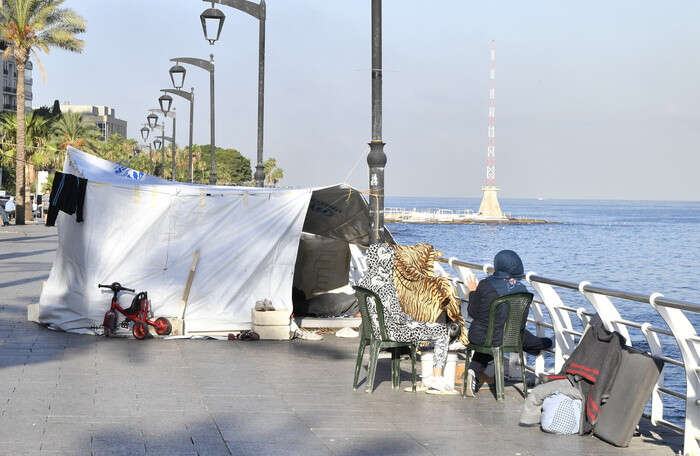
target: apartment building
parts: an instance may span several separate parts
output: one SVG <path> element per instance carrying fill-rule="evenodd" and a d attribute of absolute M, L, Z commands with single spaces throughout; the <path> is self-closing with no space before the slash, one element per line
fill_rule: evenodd
<path fill-rule="evenodd" d="M 104 141 L 113 134 L 118 134 L 125 138 L 127 137 L 127 121 L 117 118 L 115 114 L 115 109 L 105 106 L 81 105 L 74 105 L 66 104 L 61 106 L 61 111 L 78 113 L 82 114 L 83 118 L 94 123 L 100 131 L 100 140 Z"/>
<path fill-rule="evenodd" d="M 17 67 L 14 58 L 3 59 L 1 56 L 3 73 L 2 78 L 2 89 L 3 97 L 0 112 L 16 112 L 17 106 L 17 84 L 18 78 Z M 25 83 L 25 98 L 24 103 L 25 107 L 25 111 L 30 112 L 32 109 L 32 103 L 33 95 L 32 90 L 33 82 L 32 75 L 33 65 L 31 61 L 27 61 L 24 77 Z"/>

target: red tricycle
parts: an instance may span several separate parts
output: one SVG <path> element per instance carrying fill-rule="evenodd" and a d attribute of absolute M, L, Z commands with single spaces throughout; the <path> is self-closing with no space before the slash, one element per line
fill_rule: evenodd
<path fill-rule="evenodd" d="M 125 318 L 121 323 L 122 328 L 128 328 L 130 321 L 133 322 L 132 333 L 136 339 L 142 340 L 149 336 L 148 325 L 154 326 L 157 335 L 167 335 L 171 333 L 172 328 L 168 319 L 160 317 L 153 321 L 149 318 L 153 317 L 150 307 L 150 302 L 146 292 L 139 292 L 134 298 L 129 308 L 123 309 L 119 304 L 117 298 L 119 292 L 124 291 L 135 292 L 135 290 L 124 287 L 119 282 L 115 282 L 110 285 L 97 284 L 99 288 L 107 288 L 112 290 L 113 294 L 110 309 L 105 313 L 103 325 L 105 336 L 110 336 L 116 332 L 118 319 L 117 312 L 121 313 Z"/>

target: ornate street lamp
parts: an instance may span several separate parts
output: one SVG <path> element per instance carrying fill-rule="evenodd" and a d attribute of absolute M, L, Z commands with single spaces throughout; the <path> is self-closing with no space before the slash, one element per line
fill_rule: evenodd
<path fill-rule="evenodd" d="M 157 138 L 152 142 L 152 143 L 155 150 L 160 150 L 162 146 L 162 142 L 161 139 Z"/>
<path fill-rule="evenodd" d="M 259 21 L 259 34 L 258 49 L 259 53 L 258 70 L 258 107 L 257 150 L 257 163 L 255 169 L 254 175 L 256 186 L 262 187 L 264 185 L 263 144 L 264 116 L 264 95 L 265 39 L 266 5 L 265 0 L 260 0 L 257 4 L 253 1 L 249 0 L 203 0 L 203 1 L 212 3 L 212 8 L 206 10 L 201 16 L 205 37 L 212 45 L 217 40 L 221 31 L 223 25 L 224 17 L 223 13 L 213 8 L 215 3 L 236 9 L 253 17 Z M 213 34 L 215 20 L 219 21 L 216 38 L 212 38 Z M 205 24 L 205 14 L 213 25 L 208 30 Z"/>
<path fill-rule="evenodd" d="M 145 126 L 140 130 L 143 141 L 146 142 L 150 133 L 150 129 L 147 127 Z"/>
<path fill-rule="evenodd" d="M 210 172 L 209 181 L 210 185 L 215 185 L 217 180 L 216 171 L 215 126 L 215 111 L 214 78 L 215 72 L 214 57 L 211 53 L 209 61 L 200 58 L 182 57 L 170 59 L 173 61 L 195 66 L 203 69 L 209 72 L 210 76 L 210 168 Z M 180 90 L 169 90 L 165 89 L 164 91 L 176 94 L 193 102 L 193 96 Z M 190 144 L 192 140 L 192 103 L 190 106 Z M 193 176 L 193 167 L 190 165 L 190 176 Z"/>
<path fill-rule="evenodd" d="M 152 129 L 156 127 L 157 123 L 158 117 L 156 114 L 152 113 L 146 117 L 148 124 L 148 126 Z"/>
<path fill-rule="evenodd" d="M 158 99 L 161 111 L 165 113 L 167 115 L 170 111 L 173 100 L 171 96 L 166 93 L 165 93 L 158 98 L 160 99 Z"/>
<path fill-rule="evenodd" d="M 176 64 L 169 69 L 169 73 L 172 81 L 173 87 L 176 89 L 182 89 L 184 85 L 184 81 L 186 73 L 186 69 L 177 62 Z"/>
<path fill-rule="evenodd" d="M 225 18 L 225 14 L 214 6 L 214 1 L 212 0 L 212 6 L 201 13 L 200 17 L 203 30 L 205 37 L 212 46 L 219 38 Z"/>

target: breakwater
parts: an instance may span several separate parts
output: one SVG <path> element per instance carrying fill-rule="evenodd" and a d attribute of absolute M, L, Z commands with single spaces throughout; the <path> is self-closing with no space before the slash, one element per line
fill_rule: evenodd
<path fill-rule="evenodd" d="M 392 207 L 386 207 L 384 213 L 384 220 L 388 223 L 406 223 L 429 224 L 469 224 L 478 223 L 501 224 L 540 224 L 551 223 L 546 220 L 542 220 L 526 218 L 516 217 L 506 214 L 502 217 L 497 218 L 485 216 L 479 213 L 468 210 L 434 209 L 407 209 Z"/>

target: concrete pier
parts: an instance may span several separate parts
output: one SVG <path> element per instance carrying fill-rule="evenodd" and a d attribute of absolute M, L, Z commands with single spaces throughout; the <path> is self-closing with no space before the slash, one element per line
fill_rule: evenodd
<path fill-rule="evenodd" d="M 490 391 L 482 391 L 477 399 L 392 391 L 388 360 L 380 358 L 374 395 L 351 389 L 358 339 L 340 339 L 327 335 L 324 341 L 252 342 L 201 340 L 152 340 L 112 339 L 51 331 L 26 320 L 26 305 L 37 302 L 42 284 L 50 272 L 56 246 L 56 229 L 37 226 L 0 228 L 0 450 L 0 454 L 15 455 L 370 455 L 451 455 L 476 454 L 525 456 L 598 455 L 670 455 L 679 450 L 683 440 L 675 434 L 653 432 L 644 421 L 641 435 L 634 438 L 630 449 L 615 448 L 593 437 L 557 436 L 517 425 L 522 402 L 517 385 L 508 386 L 505 403 L 497 403 Z M 402 361 L 402 386 L 409 386 L 408 361 Z"/>

